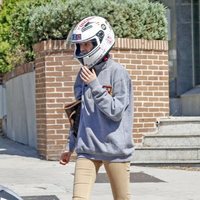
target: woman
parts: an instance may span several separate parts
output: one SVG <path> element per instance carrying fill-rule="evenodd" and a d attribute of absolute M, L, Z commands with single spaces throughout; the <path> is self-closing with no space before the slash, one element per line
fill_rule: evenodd
<path fill-rule="evenodd" d="M 132 100 L 132 87 L 131 80 L 127 71 L 121 65 L 110 58 L 109 53 L 114 44 L 115 40 L 114 33 L 109 23 L 104 18 L 96 16 L 92 16 L 84 19 L 71 31 L 71 42 L 76 45 L 74 54 L 82 66 L 77 76 L 74 86 L 75 99 L 81 99 L 81 112 L 77 138 L 71 128 L 70 132 L 69 141 L 66 151 L 61 156 L 60 163 L 64 165 L 69 162 L 71 154 L 76 150 L 77 158 L 75 172 L 73 196 L 73 200 L 90 200 L 91 189 L 95 181 L 100 166 L 104 165 L 106 171 L 110 181 L 114 200 L 130 200 L 130 192 L 129 188 L 130 176 L 130 162 L 132 158 L 133 148 L 132 129 L 133 115 Z"/>

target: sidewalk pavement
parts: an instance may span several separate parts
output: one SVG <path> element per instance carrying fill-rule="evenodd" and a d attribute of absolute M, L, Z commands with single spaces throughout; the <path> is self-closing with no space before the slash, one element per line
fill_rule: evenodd
<path fill-rule="evenodd" d="M 56 161 L 47 161 L 39 159 L 35 150 L 28 147 L 4 138 L 0 137 L 0 185 L 9 188 L 20 196 L 22 196 L 24 200 L 70 200 L 72 196 L 73 175 L 74 169 L 74 162 L 70 162 L 67 166 L 62 166 Z M 131 184 L 132 200 L 200 200 L 200 192 L 199 188 L 200 184 L 200 168 L 172 168 L 136 166 L 131 166 Z M 113 200 L 109 184 L 107 181 L 103 167 L 102 167 L 95 183 L 92 195 L 91 200 Z"/>

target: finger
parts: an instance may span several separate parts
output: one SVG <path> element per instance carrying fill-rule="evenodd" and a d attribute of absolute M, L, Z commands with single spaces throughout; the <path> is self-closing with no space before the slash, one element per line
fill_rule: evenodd
<path fill-rule="evenodd" d="M 81 72 L 82 76 L 87 77 L 89 76 L 87 72 L 83 67 Z"/>
<path fill-rule="evenodd" d="M 83 73 L 80 74 L 80 75 L 84 80 L 88 80 L 89 77 L 87 75 Z"/>
<path fill-rule="evenodd" d="M 81 75 L 85 77 L 89 77 L 89 75 L 86 71 L 82 70 L 81 73 Z"/>
<path fill-rule="evenodd" d="M 83 65 L 81 73 L 84 73 L 85 75 L 89 75 L 88 72 L 84 66 Z"/>
<path fill-rule="evenodd" d="M 88 68 L 89 67 L 83 66 L 83 71 L 89 75 L 93 74 L 92 73 Z"/>
<path fill-rule="evenodd" d="M 92 73 L 96 75 L 96 73 L 94 69 L 92 69 Z"/>
<path fill-rule="evenodd" d="M 83 82 L 87 83 L 87 79 L 85 79 L 81 74 L 80 76 Z"/>
<path fill-rule="evenodd" d="M 81 67 L 83 68 L 87 71 L 90 69 L 86 66 L 84 65 Z"/>

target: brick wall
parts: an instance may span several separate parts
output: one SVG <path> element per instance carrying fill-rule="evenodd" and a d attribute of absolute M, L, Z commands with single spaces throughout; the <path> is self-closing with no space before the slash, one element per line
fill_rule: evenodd
<path fill-rule="evenodd" d="M 35 67 L 34 66 L 34 62 L 29 62 L 31 63 L 27 63 L 19 66 L 15 68 L 10 72 L 7 73 L 2 76 L 2 82 L 6 82 L 11 79 L 24 74 L 26 73 L 33 72 Z M 1 81 L 1 76 L 0 79 Z"/>
<path fill-rule="evenodd" d="M 168 45 L 167 41 L 155 41 L 139 40 L 121 39 L 117 39 L 113 53 L 113 58 L 125 66 L 129 72 L 133 81 L 134 89 L 134 128 L 133 132 L 134 142 L 139 145 L 142 141 L 142 135 L 145 133 L 151 133 L 156 131 L 156 124 L 157 118 L 169 116 L 169 98 L 168 65 Z"/>
<path fill-rule="evenodd" d="M 48 41 L 44 41 L 35 45 L 34 50 L 37 54 L 35 62 L 36 86 L 36 113 L 38 148 L 39 154 L 48 160 L 57 160 L 61 152 L 65 147 L 69 126 L 66 116 L 63 109 L 65 103 L 70 102 L 74 99 L 73 94 L 73 85 L 77 73 L 80 68 L 79 63 L 73 59 L 73 53 L 72 49 L 67 49 L 64 41 L 59 40 L 55 41 L 50 40 Z M 151 133 L 155 131 L 157 118 L 169 116 L 169 96 L 168 73 L 168 50 L 167 41 L 152 41 L 140 40 L 122 39 L 118 38 L 110 55 L 117 61 L 123 64 L 129 72 L 133 81 L 134 87 L 134 120 L 133 125 L 134 129 L 133 134 L 133 138 L 136 144 L 141 144 L 143 133 Z"/>

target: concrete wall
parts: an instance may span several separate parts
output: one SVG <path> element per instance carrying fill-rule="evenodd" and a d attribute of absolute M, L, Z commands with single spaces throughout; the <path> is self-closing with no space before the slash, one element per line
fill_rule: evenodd
<path fill-rule="evenodd" d="M 2 133 L 2 121 L 3 123 L 2 118 L 3 117 L 2 108 L 3 104 L 2 103 L 3 93 L 2 95 L 3 92 L 2 85 L 0 85 L 0 136 Z"/>
<path fill-rule="evenodd" d="M 6 109 L 7 105 L 6 107 L 6 102 L 5 87 L 2 85 L 0 85 L 0 131 L 3 135 L 3 132 L 5 132 L 5 127 L 4 125 L 6 117 L 7 111 Z"/>
<path fill-rule="evenodd" d="M 4 86 L 5 86 L 6 104 L 6 108 L 7 112 L 6 119 L 4 119 L 4 130 L 6 128 L 6 136 L 13 140 L 36 148 L 37 142 L 36 144 L 37 133 L 36 135 L 35 104 L 35 72 L 34 71 L 20 74 L 14 73 L 9 73 L 4 77 L 5 81 Z M 16 76 L 12 78 L 12 74 L 15 74 Z"/>
<path fill-rule="evenodd" d="M 5 114 L 5 109 L 4 105 L 5 101 L 5 94 L 4 96 L 5 90 L 2 84 L 3 84 L 3 74 L 0 74 L 0 135 L 3 134 L 3 127 L 2 129 L 3 125 L 3 118 Z"/>
<path fill-rule="evenodd" d="M 198 86 L 189 91 L 185 93 L 181 96 L 182 113 L 183 116 L 200 116 L 200 86 Z"/>
<path fill-rule="evenodd" d="M 0 85 L 0 119 L 3 118 L 3 87 L 4 86 Z"/>

